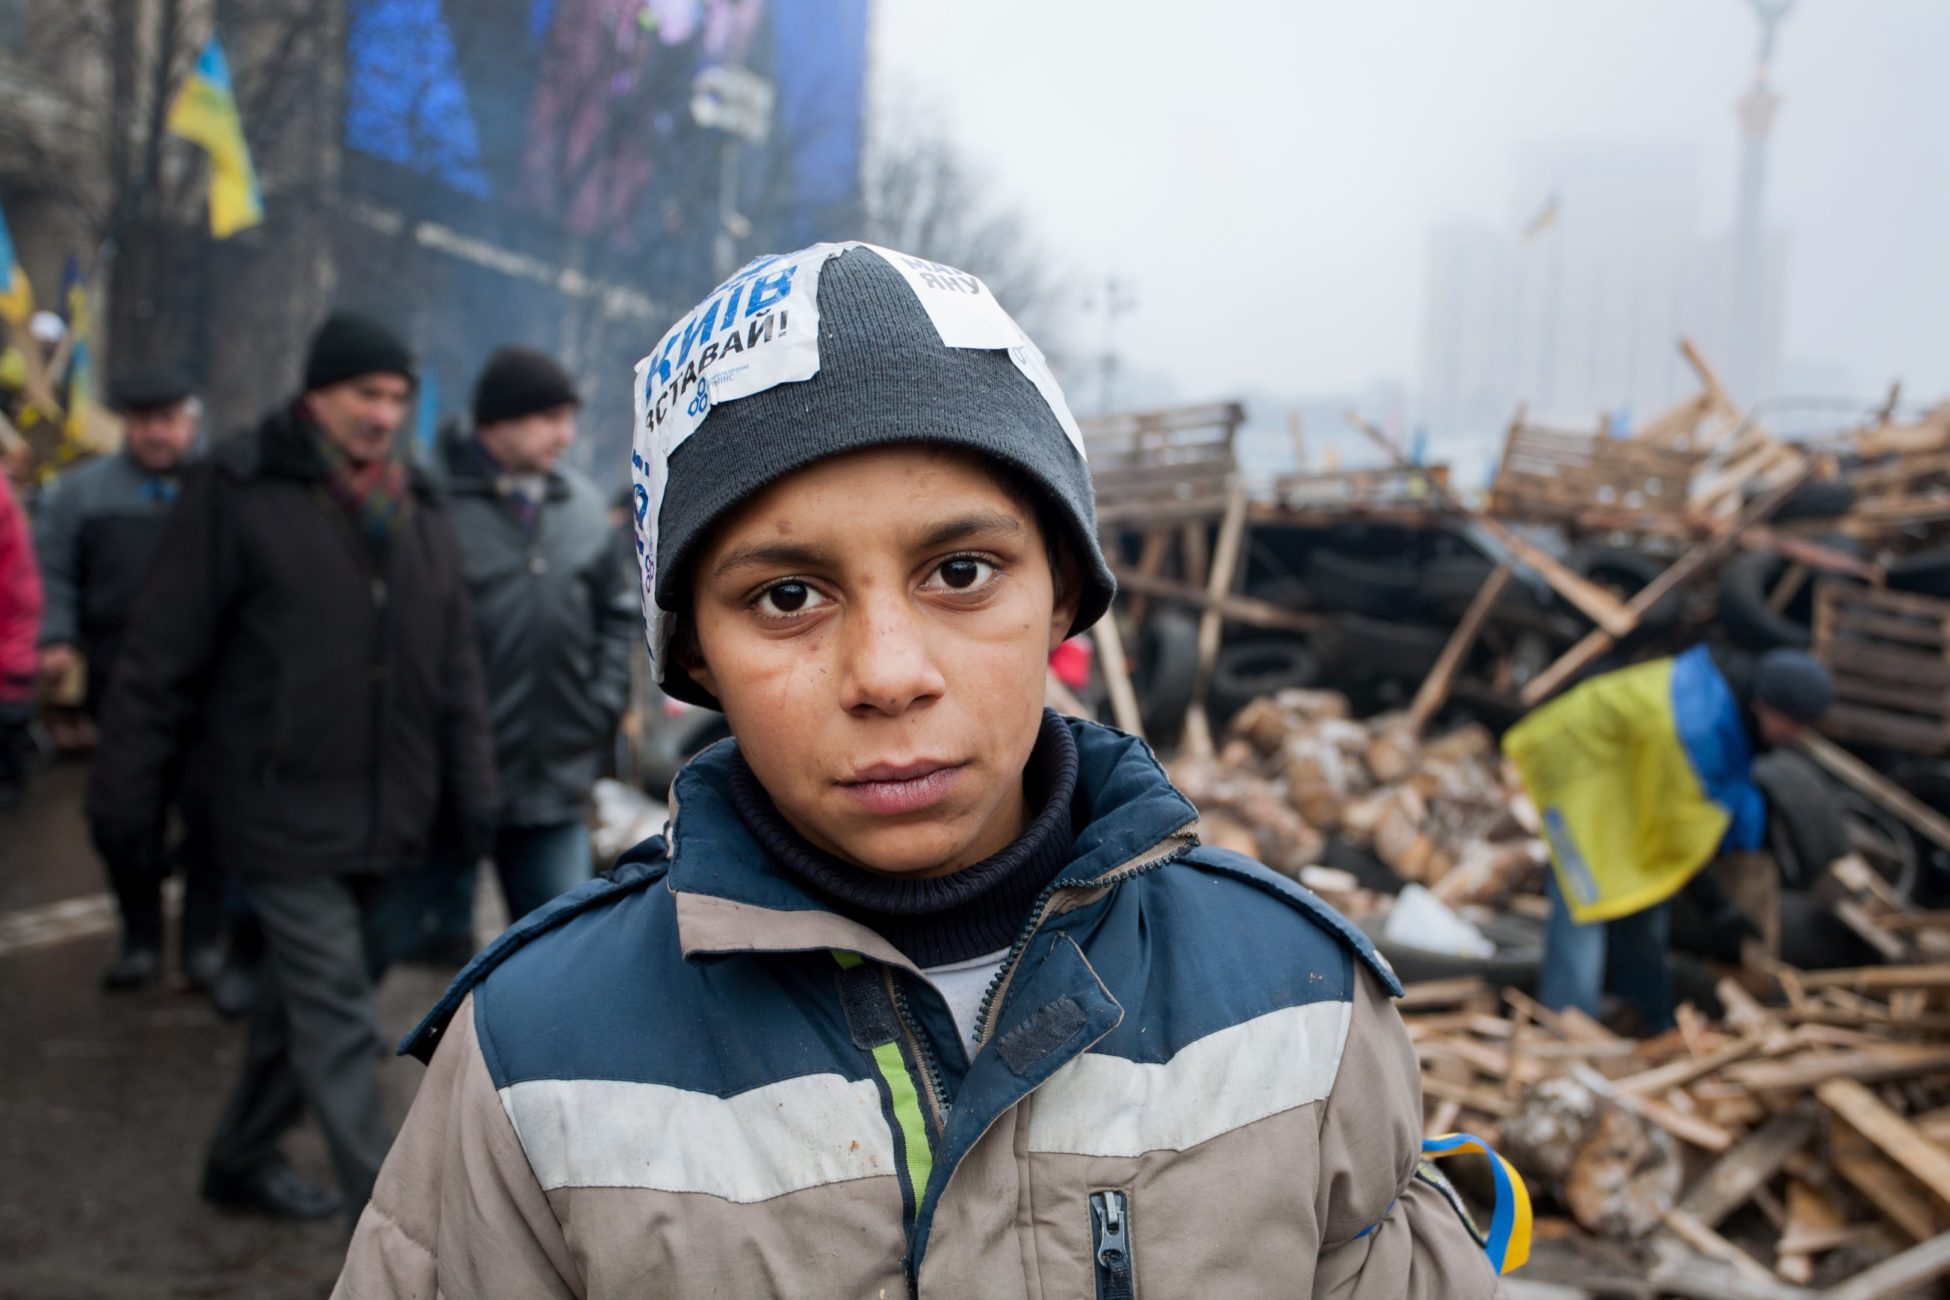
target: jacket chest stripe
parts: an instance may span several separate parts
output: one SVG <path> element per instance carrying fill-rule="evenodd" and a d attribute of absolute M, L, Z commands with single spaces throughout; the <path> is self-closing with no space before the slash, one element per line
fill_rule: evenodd
<path fill-rule="evenodd" d="M 1183 1150 L 1269 1116 L 1327 1098 L 1336 1079 L 1352 1013 L 1351 1001 L 1329 1000 L 1281 1009 L 1218 1031 L 1189 1044 L 1164 1063 L 1142 1063 L 1106 1054 L 1084 1053 L 1057 1071 L 1036 1095 L 1029 1111 L 1028 1149 L 1033 1152 L 1131 1158 L 1157 1150 Z"/>
<path fill-rule="evenodd" d="M 725 1098 L 659 1084 L 601 1080 L 539 1080 L 514 1083 L 498 1093 L 543 1191 L 588 1187 L 631 1188 L 710 1195 L 735 1203 L 756 1203 L 799 1190 L 863 1178 L 899 1175 L 877 1083 L 824 1073 L 783 1080 Z"/>
<path fill-rule="evenodd" d="M 872 1049 L 872 1057 L 888 1088 L 894 1118 L 900 1130 L 907 1174 L 914 1199 L 918 1202 L 927 1189 L 932 1170 L 932 1151 L 916 1082 L 908 1068 L 898 1043 L 889 1042 Z"/>

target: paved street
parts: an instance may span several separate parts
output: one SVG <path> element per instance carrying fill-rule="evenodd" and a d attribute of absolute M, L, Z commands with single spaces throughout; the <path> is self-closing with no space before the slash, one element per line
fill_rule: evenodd
<path fill-rule="evenodd" d="M 0 1067 L 0 1297 L 9 1300 L 79 1300 L 96 1297 L 282 1300 L 323 1296 L 329 1289 L 346 1236 L 341 1223 L 286 1225 L 216 1211 L 195 1196 L 202 1150 L 234 1077 L 243 1048 L 243 1027 L 218 1018 L 201 996 L 179 988 L 110 997 L 97 984 L 114 944 L 113 912 L 80 817 L 83 767 L 66 763 L 41 776 L 23 809 L 0 815 Z M 390 975 L 382 990 L 382 1018 L 389 1036 L 405 1031 L 441 989 L 444 973 L 409 966 Z M 394 1124 L 405 1112 L 423 1069 L 416 1062 L 389 1060 L 381 1076 Z M 288 1146 L 294 1161 L 305 1174 L 330 1184 L 323 1144 L 308 1126 Z"/>

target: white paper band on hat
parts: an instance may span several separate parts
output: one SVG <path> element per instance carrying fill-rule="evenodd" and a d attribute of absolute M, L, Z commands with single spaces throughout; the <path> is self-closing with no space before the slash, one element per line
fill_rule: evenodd
<path fill-rule="evenodd" d="M 868 248 L 900 272 L 931 319 L 945 347 L 1004 350 L 1046 402 L 1080 457 L 1085 456 L 1081 433 L 1042 354 L 979 278 L 949 266 L 857 241 L 818 244 L 794 253 L 761 257 L 747 264 L 677 322 L 635 367 L 632 478 L 646 632 L 655 680 L 662 684 L 674 615 L 656 603 L 657 528 L 672 453 L 701 428 L 711 408 L 787 383 L 811 379 L 819 372 L 817 281 L 826 262 L 853 248 Z"/>

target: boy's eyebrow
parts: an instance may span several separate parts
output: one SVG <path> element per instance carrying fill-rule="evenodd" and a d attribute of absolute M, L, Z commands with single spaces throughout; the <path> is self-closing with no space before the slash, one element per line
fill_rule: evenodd
<path fill-rule="evenodd" d="M 916 543 L 918 548 L 929 549 L 953 543 L 976 535 L 1002 533 L 1012 534 L 1023 532 L 1023 524 L 1017 519 L 999 512 L 978 512 L 939 523 L 920 536 Z"/>
<path fill-rule="evenodd" d="M 806 569 L 823 567 L 830 559 L 830 553 L 821 548 L 802 543 L 778 542 L 754 542 L 735 547 L 725 555 L 713 569 L 713 577 L 720 577 L 736 569 L 747 567 Z"/>
<path fill-rule="evenodd" d="M 712 568 L 713 577 L 720 577 L 740 568 L 818 569 L 828 566 L 834 559 L 833 553 L 824 548 L 805 543 L 775 541 L 747 543 L 733 548 Z M 977 512 L 935 524 L 915 540 L 916 549 L 931 549 L 983 534 L 1020 533 L 1024 527 L 1019 520 L 999 512 Z"/>

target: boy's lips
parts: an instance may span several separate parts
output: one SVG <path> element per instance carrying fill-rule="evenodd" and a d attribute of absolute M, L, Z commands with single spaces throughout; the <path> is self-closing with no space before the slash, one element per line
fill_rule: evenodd
<path fill-rule="evenodd" d="M 870 812 L 885 815 L 909 814 L 925 810 L 944 798 L 966 768 L 966 764 L 929 760 L 900 764 L 877 764 L 861 769 L 852 776 L 839 782 L 840 788 Z"/>

